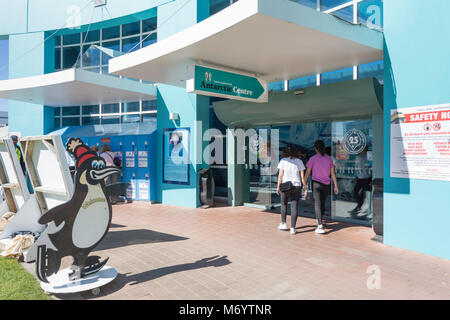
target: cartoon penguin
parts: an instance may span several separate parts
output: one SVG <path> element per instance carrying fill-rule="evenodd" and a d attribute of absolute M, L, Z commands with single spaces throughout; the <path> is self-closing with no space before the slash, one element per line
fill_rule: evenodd
<path fill-rule="evenodd" d="M 71 200 L 50 210 L 39 219 L 39 223 L 49 225 L 48 237 L 52 244 L 38 246 L 38 256 L 36 266 L 36 274 L 41 281 L 48 283 L 47 277 L 57 273 L 60 267 L 62 258 L 68 256 L 73 256 L 73 265 L 69 268 L 73 271 L 69 276 L 69 281 L 78 280 L 90 274 L 98 272 L 106 263 L 108 259 L 101 262 L 99 257 L 89 257 L 90 253 L 105 237 L 111 225 L 112 209 L 105 185 L 105 178 L 121 171 L 114 167 L 106 167 L 104 159 L 98 156 L 93 152 L 78 138 L 72 138 L 67 142 L 66 150 L 73 155 L 76 160 L 75 191 Z"/>

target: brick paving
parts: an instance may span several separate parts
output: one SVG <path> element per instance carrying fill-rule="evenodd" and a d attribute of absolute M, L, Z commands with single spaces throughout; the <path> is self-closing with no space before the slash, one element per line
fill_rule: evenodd
<path fill-rule="evenodd" d="M 96 253 L 103 257 L 110 257 L 110 263 L 119 273 L 118 278 L 103 288 L 100 297 L 93 297 L 89 292 L 78 295 L 59 295 L 58 299 L 216 299 L 220 300 L 255 299 L 450 299 L 450 261 L 384 245 L 370 240 L 374 235 L 371 228 L 337 222 L 327 223 L 328 235 L 318 235 L 314 233 L 314 219 L 299 218 L 297 233 L 294 237 L 288 232 L 276 229 L 281 217 L 277 214 L 263 212 L 257 209 L 242 207 L 237 208 L 187 209 L 163 205 L 153 205 L 141 203 L 113 206 L 113 226 Z M 369 266 L 377 266 L 381 274 L 381 289 L 368 289 L 367 282 L 371 274 L 367 274 Z"/>

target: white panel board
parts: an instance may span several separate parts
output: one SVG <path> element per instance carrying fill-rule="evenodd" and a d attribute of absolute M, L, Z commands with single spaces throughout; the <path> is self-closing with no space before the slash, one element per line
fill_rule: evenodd
<path fill-rule="evenodd" d="M 20 140 L 30 178 L 42 213 L 59 205 L 67 201 L 72 197 L 74 188 L 72 179 L 68 165 L 64 146 L 60 135 L 49 136 L 27 137 Z"/>

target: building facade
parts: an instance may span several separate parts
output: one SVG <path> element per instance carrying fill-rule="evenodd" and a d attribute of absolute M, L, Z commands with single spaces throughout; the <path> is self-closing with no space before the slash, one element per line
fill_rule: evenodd
<path fill-rule="evenodd" d="M 450 190 L 450 181 L 391 177 L 391 109 L 449 104 L 448 44 L 437 37 L 434 30 L 447 30 L 449 22 L 443 17 L 450 7 L 446 1 L 398 0 L 189 0 L 30 1 L 20 0 L 8 5 L 8 9 L 0 11 L 0 38 L 9 42 L 9 80 L 25 79 L 29 86 L 9 82 L 0 86 L 0 98 L 8 99 L 9 130 L 23 136 L 48 134 L 69 127 L 94 128 L 103 139 L 105 128 L 141 128 L 147 124 L 156 124 L 156 145 L 148 153 L 156 153 L 154 167 L 142 168 L 144 176 L 154 179 L 155 202 L 191 208 L 200 206 L 201 170 L 211 168 L 216 182 L 215 195 L 231 205 L 249 205 L 276 211 L 280 203 L 274 191 L 273 171 L 263 158 L 280 158 L 274 151 L 273 140 L 282 148 L 288 144 L 296 144 L 306 159 L 311 156 L 314 141 L 321 138 L 332 150 L 342 194 L 329 200 L 332 219 L 369 225 L 382 216 L 383 243 L 450 259 L 446 223 L 450 218 L 444 195 Z M 191 77 L 190 67 L 196 63 L 257 76 L 268 82 L 268 102 L 264 104 L 215 97 L 187 92 L 186 83 Z M 237 162 L 241 146 L 233 134 L 237 129 L 252 130 L 261 134 L 254 142 L 249 135 L 245 144 L 247 161 L 255 143 L 257 160 L 254 164 Z M 189 163 L 181 169 L 167 165 L 167 154 L 174 155 L 173 139 L 189 142 L 187 152 Z M 369 179 L 375 183 L 363 187 L 365 212 L 352 213 L 357 202 L 355 182 Z M 51 81 L 47 78 L 77 69 L 73 83 Z M 223 140 L 223 160 L 209 150 L 208 144 L 219 139 Z M 364 139 L 364 144 L 359 152 L 346 149 L 344 142 Z M 381 183 L 382 205 L 379 209 L 380 196 L 374 188 Z M 177 173 L 169 179 L 169 170 Z"/>

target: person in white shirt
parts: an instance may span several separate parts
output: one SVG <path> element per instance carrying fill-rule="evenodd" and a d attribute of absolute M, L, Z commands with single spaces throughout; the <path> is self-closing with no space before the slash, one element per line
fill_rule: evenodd
<path fill-rule="evenodd" d="M 298 214 L 298 208 L 300 197 L 301 197 L 302 185 L 306 192 L 306 183 L 304 174 L 305 168 L 304 163 L 298 157 L 298 153 L 295 147 L 290 145 L 286 149 L 283 154 L 283 158 L 278 165 L 279 173 L 277 189 L 277 194 L 280 195 L 281 201 L 281 213 L 282 221 L 278 228 L 281 230 L 288 230 L 286 223 L 287 206 L 289 199 L 291 202 L 291 226 L 290 230 L 292 235 L 296 233 L 296 225 Z"/>

